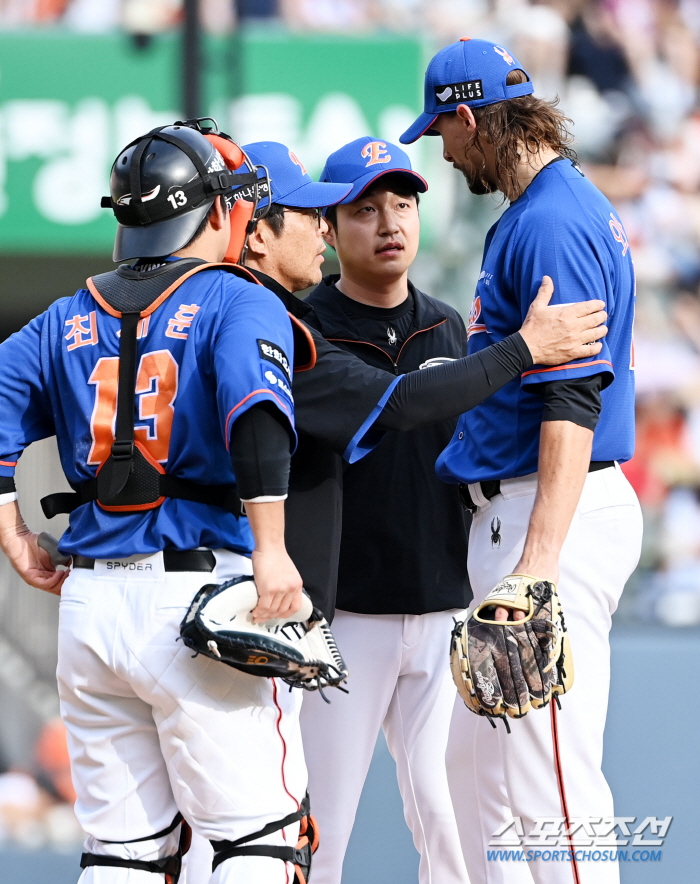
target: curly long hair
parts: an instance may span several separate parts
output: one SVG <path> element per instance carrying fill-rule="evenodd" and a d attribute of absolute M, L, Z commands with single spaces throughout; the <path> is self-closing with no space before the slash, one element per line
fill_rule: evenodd
<path fill-rule="evenodd" d="M 478 129 L 474 145 L 483 154 L 481 139 L 486 138 L 494 148 L 496 157 L 496 176 L 498 188 L 510 202 L 517 198 L 522 192 L 517 176 L 517 169 L 522 157 L 523 147 L 529 154 L 536 154 L 541 146 L 545 145 L 565 157 L 573 160 L 577 159 L 575 150 L 570 146 L 574 140 L 569 128 L 573 122 L 557 108 L 559 98 L 549 101 L 528 95 L 473 109 Z M 506 85 L 513 85 L 528 81 L 525 73 L 519 70 L 509 72 Z"/>

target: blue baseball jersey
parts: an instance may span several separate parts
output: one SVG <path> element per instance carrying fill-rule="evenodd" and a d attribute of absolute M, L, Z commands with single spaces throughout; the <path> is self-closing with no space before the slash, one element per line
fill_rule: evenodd
<path fill-rule="evenodd" d="M 545 381 L 574 379 L 600 373 L 605 374 L 601 416 L 594 435 L 592 459 L 628 461 L 634 450 L 634 366 L 632 332 L 635 302 L 634 270 L 626 233 L 612 205 L 567 158 L 548 164 L 489 231 L 468 328 L 470 354 L 481 350 L 519 330 L 545 274 L 553 278 L 554 294 L 551 303 L 572 303 L 596 298 L 605 301 L 609 331 L 600 354 L 555 367 L 535 365 L 471 411 L 461 416 L 452 440 L 437 460 L 438 475 L 447 482 L 472 482 L 521 476 L 537 471 L 543 399 L 536 389 Z"/>
<path fill-rule="evenodd" d="M 202 270 L 183 282 L 151 315 L 139 324 L 135 416 L 135 437 L 168 474 L 207 485 L 236 482 L 228 449 L 232 424 L 251 406 L 264 400 L 271 403 L 294 425 L 290 370 L 293 363 L 293 336 L 289 318 L 280 300 L 266 289 L 217 269 Z M 101 462 L 108 458 L 114 438 L 121 320 L 105 311 L 86 289 L 82 289 L 73 297 L 61 299 L 0 346 L 0 475 L 11 476 L 24 447 L 37 440 L 56 435 L 62 466 L 69 482 L 78 484 L 94 477 Z M 177 499 L 166 499 L 160 507 L 131 514 L 104 512 L 95 501 L 72 512 L 69 528 L 60 541 L 60 551 L 100 558 L 147 554 L 166 548 L 226 548 L 248 555 L 254 546 L 249 524 L 216 507 Z"/>

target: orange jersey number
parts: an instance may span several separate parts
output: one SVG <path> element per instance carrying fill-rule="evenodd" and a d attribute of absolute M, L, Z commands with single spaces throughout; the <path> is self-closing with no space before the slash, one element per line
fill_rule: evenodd
<path fill-rule="evenodd" d="M 178 381 L 178 365 L 169 350 L 160 350 L 143 355 L 138 368 L 136 386 L 139 419 L 148 422 L 145 426 L 135 426 L 135 439 L 143 444 L 154 460 L 163 463 L 167 462 L 174 412 L 173 404 L 177 395 Z M 96 386 L 96 396 L 91 422 L 92 444 L 88 459 L 88 465 L 99 465 L 108 458 L 115 438 L 115 430 L 119 361 L 119 357 L 104 357 L 99 359 L 87 383 Z"/>

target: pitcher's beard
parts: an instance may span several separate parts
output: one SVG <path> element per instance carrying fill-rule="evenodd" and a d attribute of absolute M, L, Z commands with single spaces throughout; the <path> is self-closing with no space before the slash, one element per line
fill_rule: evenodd
<path fill-rule="evenodd" d="M 483 176 L 484 168 L 478 171 L 472 163 L 465 161 L 464 165 L 453 162 L 454 167 L 463 175 L 467 183 L 470 192 L 476 195 L 484 195 L 492 193 L 497 189 L 495 185 L 485 180 Z"/>
<path fill-rule="evenodd" d="M 477 195 L 486 195 L 494 192 L 495 188 L 481 178 L 463 171 L 462 173 L 467 181 L 468 187 L 471 193 Z"/>

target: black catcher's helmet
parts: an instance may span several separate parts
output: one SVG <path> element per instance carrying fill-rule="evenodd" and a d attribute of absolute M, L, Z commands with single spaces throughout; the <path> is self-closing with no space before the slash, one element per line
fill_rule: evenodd
<path fill-rule="evenodd" d="M 119 154 L 112 168 L 110 183 L 111 196 L 103 198 L 102 205 L 113 209 L 118 225 L 113 257 L 115 263 L 132 258 L 153 258 L 166 256 L 181 249 L 190 241 L 218 195 L 231 196 L 233 187 L 239 184 L 242 176 L 236 176 L 227 166 L 221 154 L 197 127 L 188 122 L 157 128 L 133 141 Z M 229 209 L 234 202 L 229 199 Z"/>

